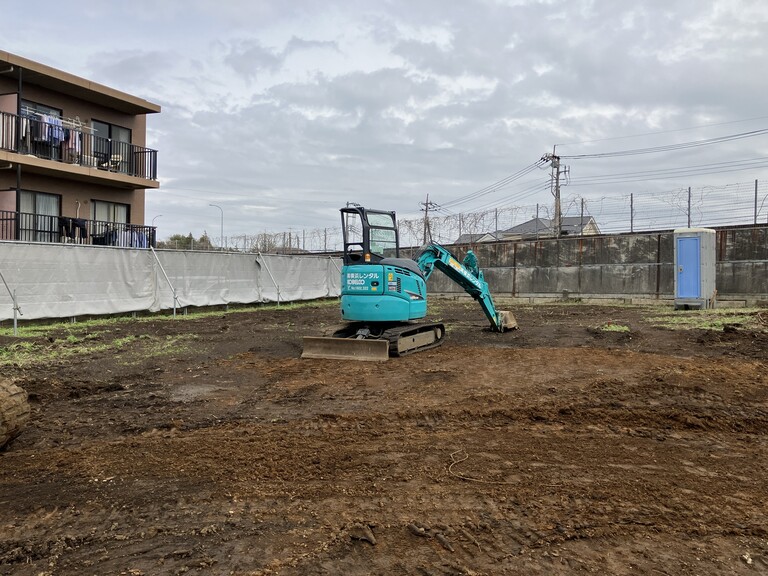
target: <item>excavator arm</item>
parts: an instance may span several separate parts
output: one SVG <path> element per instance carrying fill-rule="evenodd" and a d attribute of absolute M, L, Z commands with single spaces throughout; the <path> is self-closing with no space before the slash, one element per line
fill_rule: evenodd
<path fill-rule="evenodd" d="M 517 327 L 516 319 L 509 311 L 497 311 L 488 287 L 479 268 L 475 254 L 470 250 L 461 264 L 451 253 L 439 244 L 433 243 L 423 248 L 416 260 L 417 264 L 426 280 L 436 267 L 461 287 L 475 300 L 479 303 L 484 313 L 491 323 L 491 328 L 496 331 L 503 332 Z"/>

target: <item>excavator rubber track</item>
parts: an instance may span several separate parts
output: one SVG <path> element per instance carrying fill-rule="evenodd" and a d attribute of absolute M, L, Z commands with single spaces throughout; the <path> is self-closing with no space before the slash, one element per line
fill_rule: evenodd
<path fill-rule="evenodd" d="M 389 356 L 403 356 L 411 353 L 418 352 L 428 349 L 437 347 L 441 345 L 445 336 L 445 326 L 441 323 L 425 323 L 392 328 L 385 330 L 381 337 L 389 341 Z"/>
<path fill-rule="evenodd" d="M 366 361 L 385 361 L 391 356 L 402 356 L 441 345 L 445 336 L 445 326 L 441 323 L 423 323 L 419 324 L 405 323 L 375 330 L 370 337 L 362 338 L 356 337 L 360 329 L 367 326 L 361 323 L 353 323 L 334 332 L 332 336 L 318 337 L 304 337 L 302 358 L 317 358 Z"/>

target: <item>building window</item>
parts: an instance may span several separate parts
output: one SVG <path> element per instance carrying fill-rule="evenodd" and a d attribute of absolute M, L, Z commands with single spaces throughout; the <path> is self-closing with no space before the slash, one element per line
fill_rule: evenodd
<path fill-rule="evenodd" d="M 91 236 L 93 245 L 122 246 L 129 246 L 140 247 L 139 241 L 133 242 L 133 226 L 128 223 L 130 216 L 129 205 L 96 200 L 91 200 Z M 144 238 L 142 247 L 146 247 L 146 238 Z"/>
<path fill-rule="evenodd" d="M 45 105 L 25 100 L 22 100 L 22 116 L 27 115 L 46 115 L 60 118 L 62 115 L 62 110 Z"/>
<path fill-rule="evenodd" d="M 101 138 L 108 139 L 118 142 L 131 143 L 131 129 L 112 124 L 95 120 L 93 120 L 92 125 L 95 135 Z"/>
<path fill-rule="evenodd" d="M 21 190 L 19 196 L 19 240 L 25 241 L 48 242 L 58 242 L 58 220 L 60 213 L 61 197 L 57 195 L 38 192 L 25 191 Z"/>
<path fill-rule="evenodd" d="M 128 223 L 129 213 L 129 205 L 117 203 L 96 200 L 91 201 L 91 219 L 98 222 L 124 224 Z"/>
<path fill-rule="evenodd" d="M 21 133 L 22 137 L 21 144 L 21 153 L 30 154 L 43 158 L 59 160 L 61 155 L 60 146 L 65 134 L 62 122 L 62 110 L 22 99 L 21 114 L 25 121 L 22 125 Z"/>
<path fill-rule="evenodd" d="M 131 142 L 132 134 L 131 129 L 97 120 L 92 120 L 92 126 L 94 133 L 94 154 L 101 164 L 109 166 L 112 170 L 123 173 L 129 173 L 131 154 Z"/>

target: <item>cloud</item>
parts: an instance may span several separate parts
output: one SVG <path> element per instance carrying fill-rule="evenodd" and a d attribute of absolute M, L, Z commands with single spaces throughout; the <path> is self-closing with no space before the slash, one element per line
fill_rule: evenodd
<path fill-rule="evenodd" d="M 230 52 L 224 58 L 224 63 L 231 68 L 238 74 L 246 78 L 255 78 L 258 72 L 266 70 L 274 72 L 280 69 L 284 60 L 284 54 L 264 47 L 261 44 L 258 40 L 240 40 L 230 47 Z"/>
<path fill-rule="evenodd" d="M 139 0 L 127 6 L 74 0 L 73 9 L 61 11 L 55 27 L 45 21 L 32 26 L 21 6 L 8 5 L 4 17 L 16 25 L 7 27 L 6 49 L 162 104 L 163 113 L 148 117 L 149 145 L 159 150 L 162 189 L 148 193 L 147 216 L 162 212 L 161 233 L 212 231 L 210 202 L 223 205 L 231 233 L 337 225 L 336 209 L 350 200 L 418 217 L 427 193 L 432 201 L 451 203 L 532 163 L 555 146 L 569 153 L 690 140 L 763 126 L 765 121 L 743 122 L 763 115 L 768 80 L 762 72 L 767 52 L 768 6 L 757 0 L 652 0 L 631 3 L 602 0 L 470 0 L 448 4 L 442 0 L 372 2 L 224 2 L 209 0 L 153 2 Z M 573 163 L 572 176 L 748 157 L 767 147 L 763 141 L 610 163 Z M 521 201 L 542 205 L 552 202 L 547 190 L 537 197 L 513 186 L 461 208 L 469 210 Z M 766 177 L 764 172 L 707 176 L 707 180 Z M 58 35 L 56 28 L 73 29 L 86 23 L 88 34 Z M 530 178 L 546 179 L 547 171 L 537 171 Z M 35 38 L 46 36 L 45 50 Z M 631 191 L 629 183 L 615 194 Z"/>

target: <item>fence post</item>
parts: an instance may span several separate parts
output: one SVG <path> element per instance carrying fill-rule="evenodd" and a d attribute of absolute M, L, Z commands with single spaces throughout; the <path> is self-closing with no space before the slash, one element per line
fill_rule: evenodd
<path fill-rule="evenodd" d="M 16 293 L 15 289 L 11 291 L 4 277 L 0 271 L 0 278 L 3 282 L 12 299 L 14 316 L 13 327 L 14 325 L 14 336 L 17 336 L 17 314 L 22 315 L 20 307 L 16 298 Z"/>
<path fill-rule="evenodd" d="M 150 248 L 159 267 L 172 291 L 173 297 L 173 317 L 176 318 L 176 312 L 178 300 L 177 293 L 175 288 L 171 282 L 164 269 L 154 248 L 150 246 Z M 186 307 L 184 313 L 186 316 Z"/>
<path fill-rule="evenodd" d="M 689 185 L 688 189 L 687 210 L 687 223 L 689 229 L 691 226 L 691 188 Z"/>
<path fill-rule="evenodd" d="M 274 277 L 271 272 L 267 264 L 263 259 L 262 253 L 258 251 L 258 256 L 259 260 L 263 260 L 258 264 L 263 264 L 269 276 L 273 283 L 276 288 L 277 294 L 277 305 L 279 308 L 280 302 L 280 288 Z"/>
<path fill-rule="evenodd" d="M 757 223 L 758 201 L 758 181 L 759 180 L 755 179 L 754 188 L 754 225 L 758 224 Z"/>

